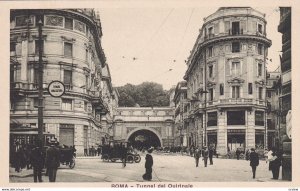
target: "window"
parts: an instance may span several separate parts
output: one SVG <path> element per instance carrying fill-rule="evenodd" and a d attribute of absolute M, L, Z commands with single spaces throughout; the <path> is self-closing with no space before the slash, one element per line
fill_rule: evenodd
<path fill-rule="evenodd" d="M 73 110 L 72 105 L 72 99 L 62 99 L 62 110 L 66 110 L 70 111 Z"/>
<path fill-rule="evenodd" d="M 263 45 L 262 44 L 258 44 L 258 53 L 259 55 L 263 55 Z"/>
<path fill-rule="evenodd" d="M 73 49 L 72 45 L 73 47 L 72 43 L 65 42 L 64 45 L 64 55 L 65 57 L 69 57 L 69 58 L 73 56 L 72 50 L 73 52 L 72 47 Z"/>
<path fill-rule="evenodd" d="M 213 65 L 210 65 L 209 68 L 209 78 L 212 78 L 213 76 Z"/>
<path fill-rule="evenodd" d="M 262 76 L 262 64 L 258 64 L 258 76 Z"/>
<path fill-rule="evenodd" d="M 258 24 L 258 32 L 262 34 L 262 25 L 260 24 Z"/>
<path fill-rule="evenodd" d="M 33 69 L 33 79 L 34 87 L 36 87 L 36 89 L 38 85 L 39 73 L 38 68 L 35 66 Z"/>
<path fill-rule="evenodd" d="M 84 88 L 88 89 L 89 85 L 89 76 L 87 75 L 84 77 L 86 78 L 85 82 L 86 80 L 85 85 L 86 87 Z"/>
<path fill-rule="evenodd" d="M 210 88 L 209 91 L 209 101 L 213 101 L 214 96 L 213 93 L 213 88 Z"/>
<path fill-rule="evenodd" d="M 86 101 L 84 101 L 84 111 L 87 112 L 89 110 L 87 108 L 89 107 L 86 105 L 88 105 Z"/>
<path fill-rule="evenodd" d="M 88 63 L 88 49 L 86 49 L 86 54 L 85 58 Z"/>
<path fill-rule="evenodd" d="M 271 91 L 267 91 L 267 94 L 268 98 L 271 98 L 272 92 Z"/>
<path fill-rule="evenodd" d="M 213 27 L 209 27 L 211 28 L 208 28 L 208 33 L 209 37 L 213 37 Z"/>
<path fill-rule="evenodd" d="M 240 62 L 232 62 L 231 73 L 233 75 L 239 75 L 240 73 Z"/>
<path fill-rule="evenodd" d="M 255 111 L 255 125 L 262 126 L 264 126 L 264 112 L 262 111 Z"/>
<path fill-rule="evenodd" d="M 207 113 L 207 119 L 208 117 L 207 126 L 217 126 L 217 120 L 218 122 L 217 117 L 218 117 L 217 112 L 211 112 Z"/>
<path fill-rule="evenodd" d="M 10 45 L 10 52 L 15 52 L 16 50 L 16 43 L 15 42 L 11 42 Z"/>
<path fill-rule="evenodd" d="M 220 95 L 224 95 L 224 84 L 222 82 L 220 85 Z"/>
<path fill-rule="evenodd" d="M 235 35 L 239 34 L 240 28 L 240 23 L 238 22 L 232 22 L 232 34 Z"/>
<path fill-rule="evenodd" d="M 253 90 L 252 85 L 252 83 L 248 83 L 248 94 L 252 94 Z"/>
<path fill-rule="evenodd" d="M 35 55 L 39 55 L 39 40 L 35 40 Z M 44 50 L 44 41 L 41 41 L 42 54 L 43 56 Z"/>
<path fill-rule="evenodd" d="M 233 42 L 232 45 L 232 53 L 239 52 L 240 52 L 240 43 L 238 42 Z"/>
<path fill-rule="evenodd" d="M 208 57 L 212 57 L 213 53 L 213 47 L 212 46 L 208 48 Z"/>
<path fill-rule="evenodd" d="M 38 108 L 39 103 L 39 99 L 36 97 L 37 98 L 33 98 L 33 108 Z"/>
<path fill-rule="evenodd" d="M 66 89 L 70 89 L 72 84 L 72 71 L 70 70 L 64 70 L 64 81 L 63 81 L 66 88 Z"/>
<path fill-rule="evenodd" d="M 259 99 L 263 99 L 263 88 L 261 87 L 259 87 Z"/>
<path fill-rule="evenodd" d="M 227 114 L 227 125 L 245 125 L 245 111 L 243 110 L 239 110 L 241 111 L 228 111 Z"/>
<path fill-rule="evenodd" d="M 67 18 L 65 18 L 65 27 L 66 29 L 70 29 L 73 30 L 73 19 Z"/>
<path fill-rule="evenodd" d="M 232 98 L 240 98 L 240 87 L 238 86 L 232 86 Z"/>

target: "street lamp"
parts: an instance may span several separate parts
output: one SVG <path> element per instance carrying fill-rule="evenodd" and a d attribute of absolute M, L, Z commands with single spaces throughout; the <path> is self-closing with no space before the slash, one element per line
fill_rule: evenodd
<path fill-rule="evenodd" d="M 44 145 L 43 128 L 43 62 L 42 58 L 43 50 L 42 44 L 43 46 L 42 31 L 42 26 L 43 24 L 41 20 L 39 20 L 38 24 L 37 22 L 38 28 L 38 41 L 39 59 L 39 63 L 38 72 L 39 70 L 38 79 L 38 136 L 42 144 L 43 145 Z"/>

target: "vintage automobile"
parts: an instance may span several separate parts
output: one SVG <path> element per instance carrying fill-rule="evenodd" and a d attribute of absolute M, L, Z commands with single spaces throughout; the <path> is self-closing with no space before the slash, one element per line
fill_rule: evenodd
<path fill-rule="evenodd" d="M 105 161 L 110 162 L 108 161 L 115 162 L 118 160 L 122 161 L 123 155 L 122 157 L 122 153 L 125 152 L 122 150 L 125 146 L 127 154 L 126 155 L 126 162 L 133 163 L 133 162 L 138 163 L 142 160 L 141 159 L 140 155 L 136 153 L 127 147 L 128 143 L 129 142 L 112 141 L 107 145 L 102 146 L 102 154 L 101 158 Z"/>

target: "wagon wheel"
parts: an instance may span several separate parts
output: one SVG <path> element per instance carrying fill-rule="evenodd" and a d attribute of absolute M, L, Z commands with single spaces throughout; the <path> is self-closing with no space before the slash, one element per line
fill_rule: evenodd
<path fill-rule="evenodd" d="M 106 154 L 105 153 L 102 157 L 103 161 L 107 161 L 106 162 L 109 160 L 109 156 Z"/>
<path fill-rule="evenodd" d="M 69 168 L 72 169 L 75 167 L 75 159 L 73 157 L 69 165 Z"/>
<path fill-rule="evenodd" d="M 133 155 L 129 155 L 127 156 L 127 160 L 129 163 L 133 163 L 134 159 Z"/>
<path fill-rule="evenodd" d="M 112 162 L 116 162 L 116 159 L 112 158 L 111 161 Z"/>
<path fill-rule="evenodd" d="M 141 158 L 139 154 L 138 154 L 134 156 L 134 160 L 137 164 L 138 163 L 141 161 Z"/>

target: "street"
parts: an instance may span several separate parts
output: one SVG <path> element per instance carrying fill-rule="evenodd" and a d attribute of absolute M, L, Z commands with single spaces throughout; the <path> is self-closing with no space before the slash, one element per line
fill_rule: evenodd
<path fill-rule="evenodd" d="M 279 180 L 271 180 L 272 174 L 268 169 L 268 164 L 264 161 L 260 160 L 260 164 L 257 168 L 256 179 L 252 179 L 251 167 L 249 165 L 249 161 L 243 160 L 214 158 L 214 165 L 209 165 L 205 168 L 201 157 L 200 159 L 198 168 L 195 167 L 195 161 L 193 157 L 178 154 L 160 153 L 152 153 L 154 162 L 152 177 L 153 175 L 153 182 L 248 182 L 257 181 L 261 182 L 276 181 L 281 181 L 281 171 L 280 173 Z M 82 157 L 76 158 L 76 165 L 74 169 L 70 169 L 62 164 L 57 173 L 57 182 L 143 182 L 142 176 L 145 172 L 144 163 L 145 165 L 145 153 L 141 154 L 142 159 L 140 163 L 130 163 L 123 169 L 121 162 L 104 162 L 98 157 Z M 33 182 L 33 177 L 32 170 L 23 169 L 20 173 L 16 173 L 13 168 L 10 168 L 10 182 Z M 43 181 L 48 183 L 48 177 L 43 175 Z"/>

